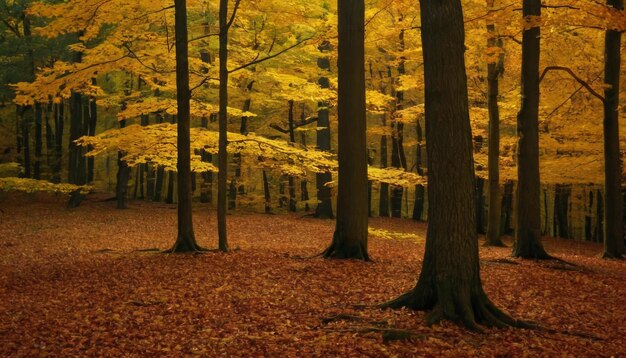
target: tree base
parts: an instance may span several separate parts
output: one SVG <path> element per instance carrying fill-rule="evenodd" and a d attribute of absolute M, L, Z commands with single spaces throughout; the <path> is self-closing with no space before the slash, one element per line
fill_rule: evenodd
<path fill-rule="evenodd" d="M 619 260 L 623 260 L 624 258 L 624 257 L 621 253 L 617 252 L 618 253 L 613 253 L 606 251 L 604 251 L 602 257 L 602 258 L 607 259 Z"/>
<path fill-rule="evenodd" d="M 507 247 L 507 245 L 502 242 L 501 239 L 498 239 L 498 240 L 491 242 L 493 241 L 486 240 L 484 244 L 483 243 L 483 247 Z"/>
<path fill-rule="evenodd" d="M 164 253 L 197 253 L 208 252 L 209 250 L 201 247 L 196 243 L 195 238 L 191 238 L 183 237 L 179 236 L 176 242 L 173 247 L 169 249 L 164 251 Z"/>
<path fill-rule="evenodd" d="M 515 319 L 503 312 L 492 303 L 478 284 L 472 288 L 462 285 L 455 288 L 451 285 L 440 284 L 436 289 L 430 285 L 418 283 L 415 288 L 391 301 L 384 303 L 379 307 L 397 309 L 405 307 L 414 310 L 429 311 L 426 317 L 427 325 L 436 324 L 445 319 L 461 324 L 471 331 L 482 332 L 480 325 L 502 328 L 506 327 L 527 328 L 531 329 L 538 327 L 528 322 Z"/>
<path fill-rule="evenodd" d="M 518 242 L 514 242 L 512 256 L 517 258 L 537 260 L 552 260 L 556 258 L 549 254 L 545 250 L 539 239 L 533 239 L 528 242 L 521 244 Z"/>
<path fill-rule="evenodd" d="M 341 230 L 335 230 L 335 231 L 331 245 L 320 254 L 325 258 L 342 259 L 353 259 L 367 261 L 371 261 L 368 255 L 365 245 L 361 242 L 347 242 L 340 234 Z"/>

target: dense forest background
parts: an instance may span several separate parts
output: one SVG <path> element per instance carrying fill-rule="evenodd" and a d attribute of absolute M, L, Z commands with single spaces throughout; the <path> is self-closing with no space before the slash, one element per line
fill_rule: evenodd
<path fill-rule="evenodd" d="M 174 11 L 165 1 L 131 3 L 98 0 L 75 2 L 2 1 L 0 117 L 2 162 L 21 164 L 20 176 L 61 183 L 86 184 L 127 197 L 176 202 L 175 149 L 164 138 L 174 141 L 176 116 L 174 66 Z M 229 31 L 228 131 L 239 136 L 228 160 L 229 207 L 258 211 L 315 210 L 317 214 L 332 215 L 327 198 L 335 199 L 335 189 L 322 186 L 333 178 L 316 172 L 331 164 L 300 149 L 312 148 L 337 153 L 336 101 L 337 69 L 336 5 L 329 2 L 266 2 L 240 8 Z M 596 1 L 577 2 L 549 1 L 543 2 L 541 46 L 540 150 L 542 234 L 602 242 L 604 160 L 603 147 L 604 36 L 607 29 L 624 27 L 623 15 Z M 370 214 L 426 220 L 428 205 L 422 179 L 427 165 L 424 136 L 422 59 L 418 2 L 412 1 L 371 1 L 366 4 L 367 143 L 370 167 L 399 169 L 370 173 Z M 521 32 L 533 19 L 522 20 L 521 5 L 513 1 L 463 1 L 466 35 L 466 58 L 478 188 L 478 231 L 487 229 L 489 128 L 488 81 L 499 81 L 499 151 L 502 233 L 514 230 L 517 138 L 516 119 L 520 104 Z M 193 127 L 210 129 L 193 136 L 194 196 L 204 202 L 214 201 L 218 194 L 213 172 L 217 163 L 218 63 L 218 3 L 192 0 L 188 4 Z M 623 122 L 620 126 L 620 148 L 624 148 L 626 136 Z M 79 137 L 97 135 L 80 146 L 73 144 Z M 497 75 L 490 78 L 488 63 L 496 67 Z M 265 145 L 255 140 L 273 139 Z M 97 156 L 83 159 L 88 152 Z"/>

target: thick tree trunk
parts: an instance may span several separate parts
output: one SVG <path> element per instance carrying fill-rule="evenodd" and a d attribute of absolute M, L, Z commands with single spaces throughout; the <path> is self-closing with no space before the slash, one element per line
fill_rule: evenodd
<path fill-rule="evenodd" d="M 605 35 L 605 70 L 604 83 L 610 86 L 604 89 L 604 148 L 605 170 L 605 191 L 604 212 L 605 216 L 604 227 L 604 258 L 621 258 L 624 250 L 624 243 L 623 204 L 621 196 L 621 179 L 622 172 L 620 154 L 619 123 L 619 114 L 618 110 L 619 104 L 620 68 L 621 60 L 621 32 L 609 28 Z M 608 0 L 606 5 L 623 11 L 623 0 Z"/>
<path fill-rule="evenodd" d="M 331 173 L 316 173 L 316 187 L 318 204 L 315 210 L 315 217 L 320 218 L 334 218 L 331 197 L 331 189 L 325 184 L 332 181 L 332 177 Z M 318 150 L 330 152 L 331 148 L 330 126 L 328 104 L 319 101 L 318 106 L 318 128 L 316 138 L 316 144 Z M 330 71 L 331 69 L 329 57 L 323 57 L 318 59 L 318 67 L 323 70 Z M 323 53 L 333 50 L 329 42 L 324 42 L 317 48 Z M 328 77 L 320 77 L 318 81 L 321 88 L 329 88 L 330 85 Z"/>
<path fill-rule="evenodd" d="M 504 53 L 499 56 L 498 61 L 488 64 L 488 89 L 487 94 L 489 118 L 488 170 L 488 182 L 489 186 L 488 191 L 489 204 L 488 209 L 488 225 L 485 246 L 504 246 L 501 237 L 501 227 L 500 223 L 501 215 L 501 203 L 500 180 L 499 164 L 500 150 L 500 121 L 498 101 L 499 91 L 499 77 L 503 75 Z M 487 24 L 487 30 L 489 34 L 488 47 L 495 47 L 502 48 L 502 39 L 496 38 L 495 27 L 494 23 Z M 487 0 L 487 5 L 490 9 L 494 6 L 495 0 Z"/>
<path fill-rule="evenodd" d="M 228 18 L 228 0 L 220 0 L 219 17 L 219 120 L 218 118 L 219 125 L 218 182 L 217 221 L 218 227 L 218 242 L 219 250 L 223 252 L 229 251 L 227 237 L 226 219 L 227 209 L 227 176 L 228 172 L 227 133 L 227 127 L 228 123 L 227 119 L 228 91 L 228 78 L 229 74 L 227 66 L 228 56 L 228 33 L 229 29 Z"/>
<path fill-rule="evenodd" d="M 522 46 L 522 103 L 517 120 L 518 142 L 518 182 L 516 194 L 516 224 L 515 241 L 513 247 L 513 256 L 529 259 L 547 259 L 552 257 L 545 252 L 541 240 L 540 197 L 538 113 L 539 109 L 539 68 L 540 46 L 540 27 L 537 26 L 523 31 Z M 541 0 L 523 0 L 523 16 L 541 16 Z"/>
<path fill-rule="evenodd" d="M 189 85 L 188 45 L 186 0 L 175 0 L 176 67 L 177 105 L 178 109 L 177 142 L 178 155 L 177 160 L 177 171 L 178 181 L 177 185 L 178 195 L 178 233 L 176 242 L 169 252 L 193 252 L 201 249 L 196 242 L 193 227 L 192 215 L 191 174 L 190 160 L 191 156 L 190 141 L 190 103 L 191 93 Z"/>
<path fill-rule="evenodd" d="M 423 267 L 415 288 L 383 306 L 394 308 L 406 307 L 417 310 L 432 310 L 427 316 L 428 323 L 435 323 L 445 319 L 461 322 L 470 329 L 479 330 L 478 323 L 492 326 L 521 326 L 519 322 L 500 311 L 488 298 L 483 290 L 481 282 L 474 209 L 475 205 L 475 188 L 471 131 L 468 108 L 467 85 L 464 61 L 464 34 L 461 4 L 460 0 L 421 0 L 421 5 L 425 84 L 426 134 L 428 159 L 428 175 L 429 222 Z"/>
<path fill-rule="evenodd" d="M 343 0 L 338 2 L 338 22 L 339 42 L 338 63 L 339 70 L 338 87 L 338 114 L 339 118 L 338 137 L 338 161 L 339 165 L 337 211 L 336 226 L 331 245 L 325 250 L 324 256 L 328 258 L 348 258 L 369 260 L 367 246 L 368 224 L 367 186 L 368 182 L 367 163 L 365 92 L 364 36 L 365 11 L 364 0 Z"/>

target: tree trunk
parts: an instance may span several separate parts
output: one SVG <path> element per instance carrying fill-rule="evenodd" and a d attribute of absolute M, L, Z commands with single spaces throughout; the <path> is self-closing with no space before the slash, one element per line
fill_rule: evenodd
<path fill-rule="evenodd" d="M 381 182 L 379 188 L 379 217 L 389 217 L 390 215 L 389 210 L 390 206 L 389 201 L 389 184 Z M 380 142 L 380 167 L 384 168 L 388 167 L 388 152 L 387 135 L 382 134 Z M 387 125 L 386 114 L 383 114 L 381 119 L 382 123 L 380 124 L 384 127 L 388 126 Z"/>
<path fill-rule="evenodd" d="M 122 160 L 124 153 L 118 150 L 118 164 L 117 183 L 116 187 L 117 209 L 127 209 L 127 197 L 128 183 L 130 175 L 130 169 L 125 161 Z M 120 129 L 125 128 L 126 124 L 126 120 L 120 120 L 119 123 Z"/>
<path fill-rule="evenodd" d="M 96 99 L 92 98 L 89 102 L 90 108 L 89 127 L 87 135 L 91 136 L 95 136 L 96 132 L 97 118 L 97 106 Z M 87 182 L 89 183 L 93 182 L 94 178 L 95 162 L 95 158 L 90 156 L 87 160 Z M 91 82 L 96 86 L 96 81 L 94 78 Z M 88 149 L 88 151 L 91 150 L 91 145 Z"/>
<path fill-rule="evenodd" d="M 34 107 L 35 125 L 35 153 L 33 167 L 33 178 L 39 180 L 41 179 L 41 163 L 43 143 L 42 138 L 43 133 L 42 122 L 42 116 L 43 116 L 41 104 L 36 102 Z"/>
<path fill-rule="evenodd" d="M 567 185 L 558 185 L 557 183 L 555 190 L 554 215 L 554 225 L 555 235 L 553 236 L 564 238 L 571 238 L 569 230 L 568 220 L 569 210 L 569 204 L 571 192 L 571 187 Z"/>
<path fill-rule="evenodd" d="M 22 107 L 20 110 L 20 115 L 19 115 L 21 126 L 21 140 L 23 148 L 22 149 L 23 157 L 24 177 L 31 178 L 32 175 L 31 170 L 30 139 L 30 135 L 29 130 L 31 123 L 27 116 L 28 112 L 32 112 L 26 107 Z"/>
<path fill-rule="evenodd" d="M 501 311 L 489 300 L 482 287 L 475 227 L 475 187 L 471 131 L 468 108 L 467 85 L 464 60 L 464 39 L 463 18 L 460 0 L 421 0 L 421 16 L 425 82 L 426 140 L 428 159 L 428 178 L 429 222 L 423 267 L 415 288 L 383 306 L 394 308 L 405 307 L 416 310 L 432 310 L 426 317 L 429 324 L 445 319 L 461 322 L 470 329 L 479 331 L 478 322 L 490 326 L 520 326 L 521 324 Z"/>
<path fill-rule="evenodd" d="M 74 142 L 82 136 L 83 131 L 82 110 L 82 97 L 80 94 L 73 92 L 70 99 L 70 127 L 69 150 L 69 157 L 68 180 L 69 184 L 81 185 L 85 185 L 85 173 L 82 173 L 80 164 L 82 153 L 81 147 L 80 147 Z"/>
<path fill-rule="evenodd" d="M 503 247 L 504 245 L 501 239 L 501 227 L 500 223 L 501 215 L 501 203 L 500 180 L 499 164 L 500 150 L 500 121 L 498 101 L 499 91 L 499 79 L 502 75 L 504 70 L 504 54 L 502 51 L 497 61 L 488 64 L 488 89 L 487 94 L 488 100 L 489 124 L 488 165 L 488 195 L 489 199 L 488 214 L 488 225 L 485 246 L 496 246 Z M 487 24 L 487 30 L 489 34 L 488 47 L 497 47 L 501 50 L 503 45 L 501 39 L 496 37 L 495 25 L 492 23 Z M 487 4 L 488 8 L 492 8 L 496 0 L 487 0 Z"/>
<path fill-rule="evenodd" d="M 315 217 L 330 219 L 334 218 L 332 206 L 331 193 L 331 188 L 324 184 L 332 181 L 332 173 L 316 173 L 316 187 L 318 204 L 315 210 Z M 323 102 L 318 102 L 318 128 L 316 138 L 316 144 L 318 150 L 330 152 L 331 148 L 330 127 L 328 104 Z M 323 70 L 331 71 L 330 61 L 328 57 L 318 58 L 318 67 Z M 326 89 L 330 87 L 329 79 L 326 77 L 320 77 L 318 81 L 320 87 Z M 324 42 L 318 48 L 323 54 L 333 49 L 329 42 Z"/>
<path fill-rule="evenodd" d="M 552 257 L 545 252 L 541 240 L 539 150 L 538 117 L 540 91 L 539 89 L 540 26 L 537 26 L 523 31 L 521 80 L 522 84 L 522 104 L 517 119 L 518 143 L 518 182 L 516 194 L 516 224 L 515 241 L 513 247 L 513 256 L 529 259 L 548 259 Z M 523 16 L 541 16 L 541 0 L 523 0 Z"/>
<path fill-rule="evenodd" d="M 212 203 L 213 195 L 213 172 L 202 172 L 202 178 L 200 200 L 201 203 Z M 203 149 L 200 150 L 201 159 L 203 162 L 212 163 L 213 159 L 211 154 L 207 152 Z M 202 128 L 208 129 L 208 118 L 202 118 Z"/>
<path fill-rule="evenodd" d="M 609 86 L 604 89 L 604 127 L 605 191 L 604 212 L 605 216 L 604 227 L 604 258 L 621 258 L 624 248 L 623 203 L 621 199 L 621 178 L 622 172 L 620 154 L 619 123 L 619 95 L 621 52 L 621 32 L 609 28 L 605 34 L 605 69 L 604 82 Z M 607 6 L 623 11 L 623 0 L 607 0 Z"/>
<path fill-rule="evenodd" d="M 55 105 L 54 121 L 55 119 L 55 133 L 54 137 L 55 143 L 55 157 L 53 166 L 53 170 L 52 183 L 61 183 L 61 172 L 63 157 L 63 149 L 62 142 L 63 144 L 64 121 L 64 102 Z"/>
<path fill-rule="evenodd" d="M 289 176 L 288 179 L 289 203 L 289 212 L 297 212 L 296 201 L 296 192 L 295 179 L 293 176 Z M 290 100 L 288 103 L 289 108 L 288 115 L 288 123 L 290 143 L 294 145 L 296 141 L 295 134 L 294 109 L 294 101 Z"/>
<path fill-rule="evenodd" d="M 168 171 L 167 174 L 167 189 L 165 203 L 168 204 L 173 204 L 174 202 L 175 180 L 176 174 L 172 171 Z M 177 122 L 177 117 L 176 115 L 172 115 L 170 120 L 172 124 L 176 124 Z"/>
<path fill-rule="evenodd" d="M 178 195 L 178 233 L 176 242 L 169 252 L 193 252 L 201 249 L 196 242 L 193 227 L 192 215 L 191 174 L 190 160 L 191 156 L 190 141 L 190 103 L 191 93 L 189 85 L 188 42 L 186 0 L 175 0 L 175 27 L 176 49 L 176 80 L 178 113 L 177 136 L 177 171 L 178 181 L 177 185 Z"/>
<path fill-rule="evenodd" d="M 267 174 L 265 170 L 262 171 L 263 177 L 264 197 L 264 210 L 266 214 L 270 214 L 271 212 L 271 202 L 270 189 L 269 182 Z"/>
<path fill-rule="evenodd" d="M 50 116 L 53 115 L 53 107 L 52 103 L 49 103 L 46 109 L 45 118 L 45 130 L 46 152 L 46 161 L 48 168 L 52 169 L 54 164 L 54 133 L 52 127 L 50 123 Z"/>
<path fill-rule="evenodd" d="M 338 137 L 339 146 L 338 151 L 338 190 L 336 226 L 331 245 L 324 251 L 324 258 L 348 258 L 369 260 L 367 247 L 368 225 L 367 187 L 368 181 L 367 164 L 366 123 L 365 96 L 364 29 L 365 17 L 364 0 L 343 0 L 338 2 L 338 41 L 339 45 L 338 60 L 338 114 L 339 118 Z"/>
<path fill-rule="evenodd" d="M 227 188 L 228 160 L 227 145 L 228 141 L 227 136 L 227 127 L 228 123 L 227 119 L 228 91 L 228 78 L 229 74 L 227 66 L 228 56 L 228 33 L 229 29 L 228 18 L 228 0 L 220 0 L 219 15 L 219 118 L 218 120 L 219 124 L 218 183 L 217 219 L 218 229 L 218 245 L 220 251 L 225 252 L 229 251 L 227 237 L 226 219 L 227 207 Z"/>
<path fill-rule="evenodd" d="M 152 200 L 157 202 L 162 200 L 162 194 L 164 178 L 165 172 L 163 167 L 161 166 L 160 166 L 156 168 L 156 176 L 154 190 L 154 195 L 152 198 Z M 161 123 L 163 123 L 163 117 L 161 114 L 157 114 L 157 118 L 156 122 L 160 124 Z"/>
<path fill-rule="evenodd" d="M 423 216 L 424 204 L 425 190 L 424 185 L 419 184 L 415 186 L 415 199 L 412 218 L 414 220 L 421 221 Z M 417 139 L 416 154 L 416 170 L 419 175 L 423 177 L 424 173 L 421 165 L 422 161 L 422 152 L 423 133 L 419 118 L 416 122 L 416 135 Z"/>
<path fill-rule="evenodd" d="M 404 123 L 400 122 L 394 112 L 392 120 L 392 166 L 396 168 L 401 168 L 407 170 L 406 156 L 404 151 L 403 140 L 403 135 Z M 404 188 L 399 186 L 395 186 L 392 188 L 391 199 L 391 216 L 398 218 L 402 217 L 402 200 L 404 193 Z M 395 110 L 398 111 L 403 109 L 404 91 L 396 91 L 395 95 L 396 99 L 396 106 Z M 405 49 L 404 30 L 400 30 L 398 45 L 399 46 L 398 50 L 401 54 Z M 406 73 L 405 68 L 405 59 L 402 54 L 399 59 L 398 70 L 398 75 L 403 75 Z"/>

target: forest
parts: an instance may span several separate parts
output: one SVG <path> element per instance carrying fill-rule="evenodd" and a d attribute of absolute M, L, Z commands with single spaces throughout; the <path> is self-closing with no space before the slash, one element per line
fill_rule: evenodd
<path fill-rule="evenodd" d="M 10 357 L 51 356 L 270 356 L 274 357 L 523 356 L 626 356 L 626 171 L 623 161 L 626 145 L 625 105 L 620 102 L 626 79 L 621 60 L 626 19 L 623 0 L 136 0 L 0 0 L 0 355 Z"/>

